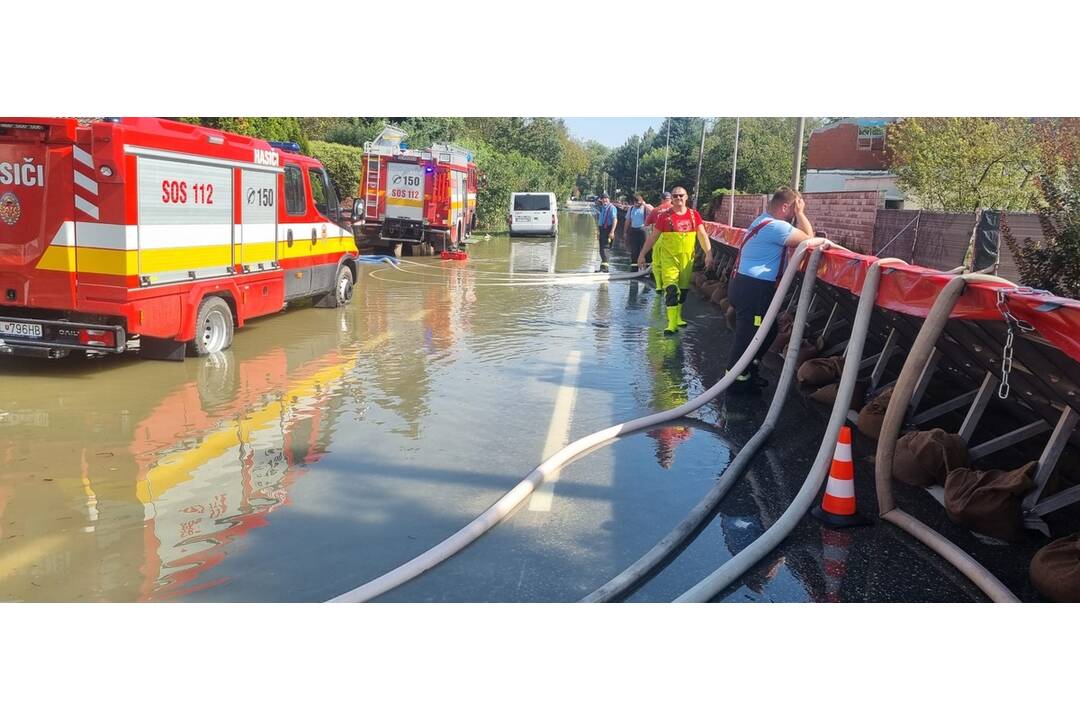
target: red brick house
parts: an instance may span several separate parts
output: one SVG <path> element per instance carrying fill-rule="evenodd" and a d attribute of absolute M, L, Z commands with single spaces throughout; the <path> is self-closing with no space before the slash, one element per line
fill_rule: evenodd
<path fill-rule="evenodd" d="M 809 139 L 804 188 L 805 192 L 827 192 L 875 190 L 884 191 L 885 207 L 901 209 L 918 207 L 896 187 L 896 177 L 890 170 L 885 144 L 886 127 L 897 118 L 843 118 L 813 131 Z"/>

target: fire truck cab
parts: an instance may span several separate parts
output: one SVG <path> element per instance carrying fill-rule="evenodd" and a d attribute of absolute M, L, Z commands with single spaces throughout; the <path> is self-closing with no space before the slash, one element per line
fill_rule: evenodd
<path fill-rule="evenodd" d="M 282 310 L 289 301 L 313 297 L 317 306 L 334 307 L 350 302 L 357 273 L 358 250 L 324 167 L 317 161 L 299 154 L 296 145 L 275 143 L 158 118 L 134 118 L 81 124 L 71 118 L 0 118 L 0 353 L 61 357 L 73 350 L 107 353 L 123 353 L 136 337 L 143 356 L 179 360 L 188 352 L 197 356 L 226 349 L 246 320 Z"/>
<path fill-rule="evenodd" d="M 357 240 L 365 245 L 386 250 L 395 255 L 433 255 L 436 251 L 457 249 L 472 233 L 476 225 L 477 169 L 469 150 L 448 144 L 434 144 L 429 148 L 417 150 L 407 148 L 405 131 L 388 125 L 375 140 L 365 144 L 360 181 L 352 217 L 361 219 L 357 233 Z"/>

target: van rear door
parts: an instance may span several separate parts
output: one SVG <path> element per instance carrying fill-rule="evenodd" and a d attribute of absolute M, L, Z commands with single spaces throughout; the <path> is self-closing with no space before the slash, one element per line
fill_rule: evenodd
<path fill-rule="evenodd" d="M 75 119 L 28 119 L 0 118 L 0 315 L 4 306 L 71 309 L 75 302 L 75 284 L 74 177 L 73 156 L 76 128 Z M 95 184 L 84 175 L 84 182 Z"/>
<path fill-rule="evenodd" d="M 514 195 L 513 217 L 515 225 L 542 227 L 550 222 L 550 214 L 551 208 L 549 195 L 545 193 L 520 193 Z"/>

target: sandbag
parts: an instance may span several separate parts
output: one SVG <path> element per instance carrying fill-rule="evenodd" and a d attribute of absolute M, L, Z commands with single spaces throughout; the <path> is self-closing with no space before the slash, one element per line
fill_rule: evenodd
<path fill-rule="evenodd" d="M 785 330 L 781 329 L 768 349 L 768 353 L 773 354 L 773 353 L 783 355 L 786 353 L 786 349 L 790 341 L 792 332 L 791 329 Z"/>
<path fill-rule="evenodd" d="M 839 389 L 839 382 L 834 382 L 816 389 L 808 395 L 809 399 L 831 407 L 835 404 Z M 857 411 L 862 407 L 867 390 L 869 386 L 869 381 L 865 380 L 856 380 L 849 406 L 851 410 Z"/>
<path fill-rule="evenodd" d="M 704 271 L 693 271 L 691 279 L 692 285 L 699 289 L 706 280 L 706 275 Z"/>
<path fill-rule="evenodd" d="M 1050 543 L 1038 551 L 1031 561 L 1030 570 L 1031 581 L 1040 594 L 1055 602 L 1080 602 L 1080 531 Z"/>
<path fill-rule="evenodd" d="M 812 342 L 803 340 L 797 355 L 796 362 L 800 365 L 817 355 L 818 351 Z"/>
<path fill-rule="evenodd" d="M 961 436 L 949 433 L 939 428 L 910 432 L 898 439 L 893 458 L 893 473 L 896 480 L 918 487 L 925 487 L 942 484 L 947 476 L 952 470 L 964 468 L 968 462 L 968 453 L 965 441 Z"/>
<path fill-rule="evenodd" d="M 736 330 L 736 312 L 734 308 L 729 306 L 725 312 L 725 317 L 728 325 L 731 330 Z"/>
<path fill-rule="evenodd" d="M 965 468 L 960 468 L 950 471 L 945 480 L 945 505 L 947 513 L 951 520 L 971 530 L 1007 541 L 1021 540 L 1023 530 L 1021 507 L 1022 498 L 1034 487 L 1033 475 L 1038 465 L 1038 461 L 1032 461 L 1015 470 L 1009 471 L 994 470 L 982 471 Z"/>
<path fill-rule="evenodd" d="M 860 411 L 857 426 L 860 433 L 875 440 L 879 437 L 884 418 L 892 393 L 892 388 L 890 387 L 870 399 Z"/>
<path fill-rule="evenodd" d="M 726 313 L 734 308 L 726 297 L 714 295 L 713 302 L 719 305 L 722 312 Z"/>
<path fill-rule="evenodd" d="M 714 280 L 707 280 L 700 285 L 699 289 L 703 297 L 708 298 L 711 296 L 720 285 L 720 281 Z"/>
<path fill-rule="evenodd" d="M 832 357 L 811 359 L 800 364 L 797 373 L 798 382 L 802 385 L 818 388 L 835 383 L 839 380 L 844 364 L 844 359 L 841 355 Z"/>

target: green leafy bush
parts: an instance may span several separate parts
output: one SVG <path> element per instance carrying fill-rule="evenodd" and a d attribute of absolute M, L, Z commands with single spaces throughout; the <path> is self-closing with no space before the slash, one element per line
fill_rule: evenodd
<path fill-rule="evenodd" d="M 1080 119 L 1069 118 L 1040 123 L 1037 133 L 1042 168 L 1034 183 L 1038 191 L 1037 210 L 1043 234 L 1042 240 L 1018 239 L 1008 226 L 1007 216 L 1002 216 L 1002 235 L 1015 258 L 1023 284 L 1047 290 L 1063 297 L 1080 298 Z"/>
<path fill-rule="evenodd" d="M 363 151 L 357 147 L 314 140 L 310 142 L 311 155 L 320 160 L 326 168 L 329 175 L 340 198 L 355 197 L 360 184 L 360 176 Z"/>

